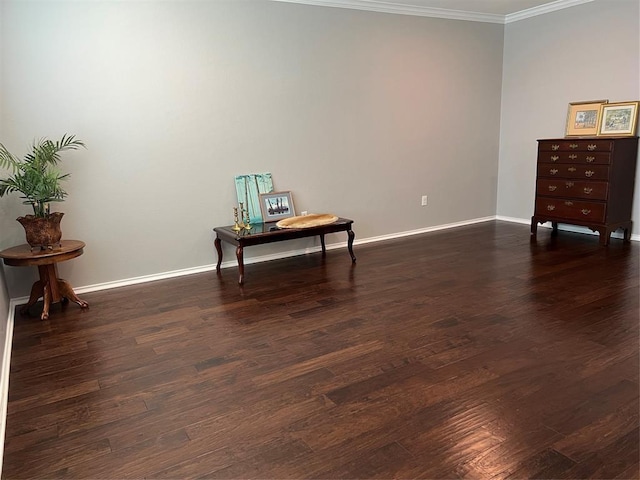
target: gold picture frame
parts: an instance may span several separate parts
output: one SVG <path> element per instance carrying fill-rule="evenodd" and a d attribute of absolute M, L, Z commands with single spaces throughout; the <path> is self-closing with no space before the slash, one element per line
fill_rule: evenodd
<path fill-rule="evenodd" d="M 638 109 L 640 101 L 630 101 L 628 102 L 620 102 L 603 105 L 601 107 L 600 117 L 597 136 L 635 136 L 637 131 Z"/>
<path fill-rule="evenodd" d="M 596 136 L 600 123 L 600 116 L 602 113 L 602 105 L 607 104 L 608 100 L 595 100 L 569 103 L 567 116 L 565 137 L 575 137 Z"/>

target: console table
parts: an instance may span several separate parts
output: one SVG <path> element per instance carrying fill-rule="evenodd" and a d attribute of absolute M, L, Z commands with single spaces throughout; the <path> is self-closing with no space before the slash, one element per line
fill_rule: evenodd
<path fill-rule="evenodd" d="M 41 319 L 46 321 L 49 317 L 49 311 L 51 303 L 64 302 L 71 300 L 78 304 L 82 308 L 88 308 L 88 303 L 78 298 L 68 281 L 58 278 L 57 263 L 81 256 L 86 243 L 75 240 L 62 240 L 59 245 L 52 249 L 34 250 L 27 244 L 9 248 L 0 252 L 0 256 L 6 265 L 15 266 L 38 266 L 39 280 L 33 284 L 28 303 L 22 307 L 21 313 L 26 314 L 31 306 L 36 303 L 42 296 L 44 304 Z"/>
<path fill-rule="evenodd" d="M 326 255 L 325 234 L 345 231 L 348 236 L 348 250 L 353 263 L 357 262 L 353 250 L 353 244 L 355 235 L 352 229 L 353 220 L 339 217 L 334 223 L 306 228 L 291 228 L 281 229 L 277 227 L 275 222 L 252 225 L 250 230 L 243 229 L 239 231 L 233 230 L 233 226 L 218 227 L 214 228 L 216 234 L 215 245 L 218 257 L 216 272 L 220 272 L 223 254 L 221 245 L 222 241 L 235 245 L 239 272 L 239 285 L 244 284 L 244 270 L 243 251 L 244 247 L 314 236 L 320 236 L 323 255 Z"/>

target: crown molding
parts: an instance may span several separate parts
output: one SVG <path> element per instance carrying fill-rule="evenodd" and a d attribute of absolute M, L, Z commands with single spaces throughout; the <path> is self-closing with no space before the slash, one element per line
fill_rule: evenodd
<path fill-rule="evenodd" d="M 341 8 L 361 10 L 377 12 L 429 17 L 491 23 L 504 23 L 504 15 L 488 14 L 419 6 L 413 5 L 397 4 L 374 0 L 272 0 L 272 1 Z"/>
<path fill-rule="evenodd" d="M 504 23 L 511 23 L 528 18 L 553 12 L 559 10 L 591 2 L 595 0 L 558 0 L 547 4 L 506 15 Z"/>
<path fill-rule="evenodd" d="M 535 16 L 594 1 L 595 0 L 557 0 L 550 3 L 511 14 L 505 15 L 480 13 L 429 7 L 424 7 L 416 5 L 399 4 L 376 0 L 271 0 L 279 2 L 352 9 L 378 12 L 458 20 L 504 24 L 514 22 Z"/>

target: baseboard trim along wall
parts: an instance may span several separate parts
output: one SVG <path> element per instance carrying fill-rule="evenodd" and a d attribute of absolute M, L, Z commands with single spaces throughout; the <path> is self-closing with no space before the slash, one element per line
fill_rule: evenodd
<path fill-rule="evenodd" d="M 173 278 L 182 276 L 215 271 L 215 264 L 183 269 L 91 285 L 75 287 L 74 291 L 79 294 L 111 289 Z M 531 220 L 504 216 L 490 216 L 413 230 L 355 240 L 353 245 L 361 245 L 443 230 L 479 223 L 496 220 L 529 225 Z M 275 260 L 317 252 L 321 250 L 321 246 L 309 247 L 311 248 L 293 250 L 243 259 L 246 265 Z M 597 233 L 583 227 L 561 224 L 558 229 L 570 232 L 597 235 Z M 327 250 L 345 248 L 347 241 L 325 245 Z M 221 268 L 229 268 L 238 267 L 234 256 L 232 260 L 222 261 Z M 28 300 L 28 296 L 11 299 L 13 305 L 25 304 Z M 631 241 L 640 241 L 640 234 L 632 234 Z M 614 232 L 612 238 L 623 238 L 622 233 Z M 550 222 L 538 226 L 542 228 L 551 228 Z"/>
<path fill-rule="evenodd" d="M 593 235 L 599 235 L 598 233 L 593 231 L 586 227 L 567 224 L 560 224 L 558 227 L 559 230 L 577 233 Z M 499 215 L 494 218 L 497 220 L 530 225 L 532 221 L 529 219 L 524 219 L 502 216 Z M 624 235 L 620 232 L 613 232 L 611 235 L 612 238 L 622 239 Z M 640 234 L 631 234 L 631 241 L 640 241 Z M 546 223 L 538 225 L 539 227 L 552 229 L 551 222 L 546 222 Z"/>
<path fill-rule="evenodd" d="M 194 274 L 215 271 L 216 264 L 210 264 L 202 266 L 165 272 L 86 286 L 74 287 L 74 291 L 78 294 L 87 293 L 167 279 Z M 360 245 L 399 238 L 441 230 L 495 220 L 495 215 L 458 222 L 391 234 L 354 240 L 354 245 Z M 311 248 L 300 249 L 248 258 L 243 259 L 246 265 L 297 256 L 321 251 L 321 246 L 309 247 Z M 237 267 L 237 262 L 234 255 L 230 260 L 222 261 L 221 268 L 230 268 Z M 346 247 L 347 241 L 325 245 L 327 250 L 331 250 Z M 17 305 L 28 302 L 28 296 L 14 299 Z"/>
<path fill-rule="evenodd" d="M 7 409 L 11 351 L 16 306 L 28 302 L 28 296 L 10 299 L 7 324 L 4 341 L 4 352 L 0 369 L 0 474 L 2 469 Z M 211 271 L 215 271 L 215 263 L 198 267 L 190 268 L 114 281 L 74 288 L 75 292 L 80 294 L 145 283 Z M 391 234 L 354 240 L 354 245 L 360 245 L 389 240 L 490 221 L 497 220 L 521 224 L 530 225 L 530 220 L 503 216 L 491 216 Z M 249 258 L 245 259 L 245 265 L 286 258 L 321 251 L 321 246 L 301 249 Z M 560 229 L 572 232 L 596 235 L 598 234 L 586 228 L 567 225 L 561 225 Z M 346 247 L 346 241 L 326 245 L 327 250 L 331 250 Z M 220 268 L 229 268 L 238 267 L 235 258 L 222 263 Z M 640 241 L 640 234 L 631 235 L 631 241 Z M 617 232 L 611 235 L 616 238 L 622 238 L 622 234 Z M 539 226 L 543 228 L 552 228 L 548 222 Z"/>
<path fill-rule="evenodd" d="M 20 303 L 12 299 L 9 303 L 9 310 L 7 314 L 7 324 L 5 330 L 4 346 L 0 373 L 0 474 L 1 476 L 4 454 L 4 449 L 8 400 L 8 395 L 10 371 L 10 363 L 15 311 L 16 307 Z"/>

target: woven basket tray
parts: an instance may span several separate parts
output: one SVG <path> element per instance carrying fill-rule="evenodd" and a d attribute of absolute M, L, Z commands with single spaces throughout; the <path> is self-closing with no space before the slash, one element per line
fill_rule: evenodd
<path fill-rule="evenodd" d="M 276 223 L 277 227 L 282 228 L 296 229 L 301 228 L 307 228 L 329 224 L 334 223 L 338 218 L 337 216 L 330 214 L 310 214 L 302 216 L 296 216 L 280 220 Z"/>

